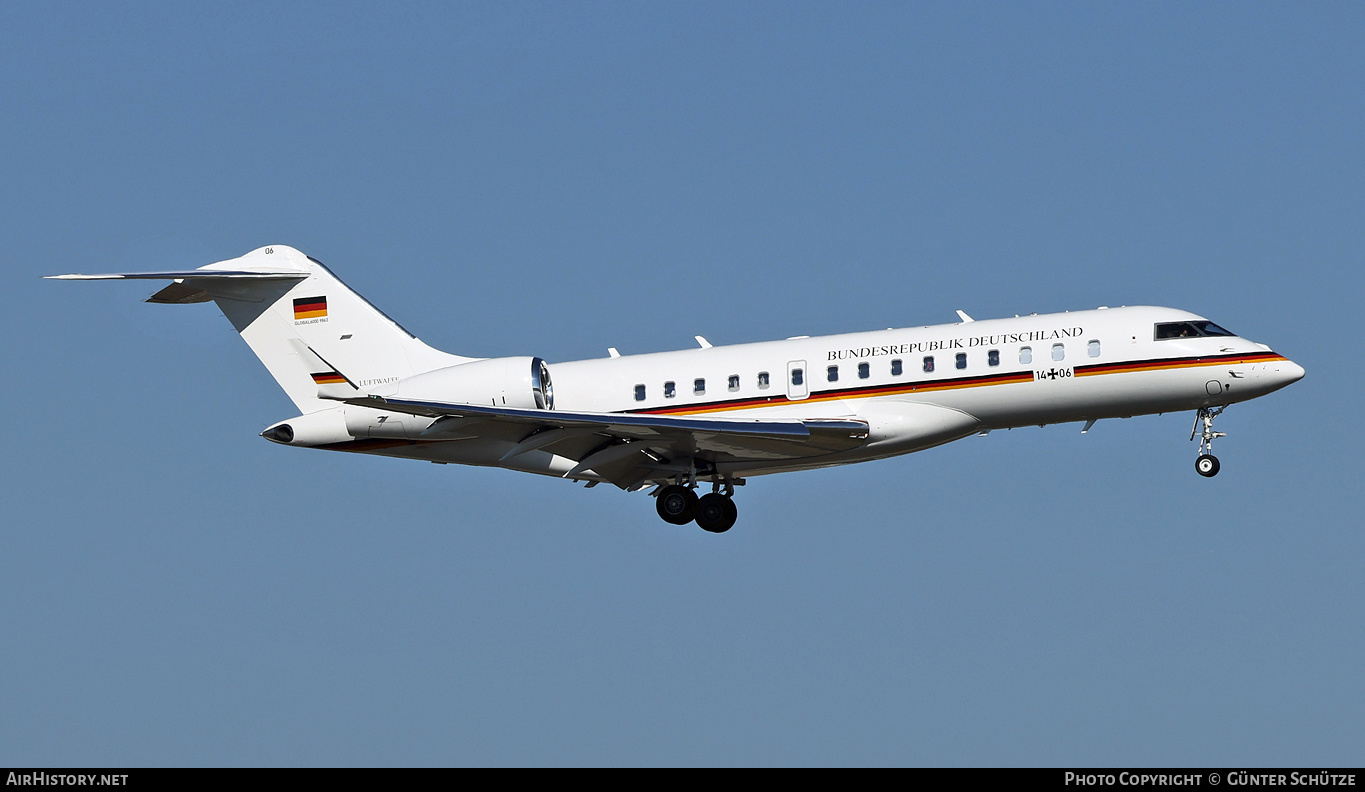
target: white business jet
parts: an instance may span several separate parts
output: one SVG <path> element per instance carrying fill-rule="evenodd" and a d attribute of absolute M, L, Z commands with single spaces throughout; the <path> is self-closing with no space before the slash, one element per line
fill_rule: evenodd
<path fill-rule="evenodd" d="M 167 279 L 173 282 L 147 299 L 154 303 L 215 302 L 299 409 L 299 416 L 269 426 L 261 435 L 278 444 L 519 470 L 634 491 L 653 486 L 658 514 L 666 521 L 724 533 L 736 521 L 733 488 L 753 476 L 861 462 L 909 453 L 996 429 L 1084 421 L 1083 433 L 1101 419 L 1195 409 L 1196 471 L 1205 477 L 1218 474 L 1213 421 L 1228 405 L 1268 394 L 1304 377 L 1304 369 L 1264 345 L 1245 340 L 1193 313 L 1161 307 L 1127 307 L 976 321 L 960 311 L 954 324 L 715 347 L 699 336 L 697 349 L 599 359 L 551 364 L 537 357 L 468 358 L 433 350 L 345 285 L 321 263 L 290 247 L 276 245 L 194 270 L 94 275 L 60 275 L 59 280 Z M 701 482 L 711 482 L 711 493 L 696 496 Z"/>

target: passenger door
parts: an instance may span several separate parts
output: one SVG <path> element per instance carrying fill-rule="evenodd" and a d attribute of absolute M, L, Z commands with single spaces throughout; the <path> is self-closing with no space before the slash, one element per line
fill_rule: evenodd
<path fill-rule="evenodd" d="M 787 368 L 787 395 L 790 400 L 799 400 L 806 399 L 809 395 L 809 373 L 804 360 L 789 361 Z"/>

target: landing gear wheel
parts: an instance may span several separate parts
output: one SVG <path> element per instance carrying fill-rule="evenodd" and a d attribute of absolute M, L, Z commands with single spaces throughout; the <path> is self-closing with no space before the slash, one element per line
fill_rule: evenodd
<path fill-rule="evenodd" d="M 670 485 L 663 488 L 656 497 L 656 509 L 660 517 L 666 522 L 676 525 L 683 525 L 689 523 L 698 515 L 698 498 L 692 489 L 678 485 Z"/>
<path fill-rule="evenodd" d="M 735 523 L 737 519 L 737 509 L 732 499 L 719 493 L 711 493 L 701 497 L 698 501 L 695 519 L 699 527 L 709 532 L 716 533 L 722 533 L 729 530 Z"/>
<path fill-rule="evenodd" d="M 1195 462 L 1196 471 L 1203 477 L 1213 477 L 1219 472 L 1220 466 L 1218 459 L 1212 455 L 1212 444 L 1214 439 L 1227 436 L 1222 432 L 1213 431 L 1213 420 L 1226 409 L 1227 405 L 1207 408 L 1200 408 L 1197 412 L 1191 438 L 1200 437 L 1199 455 Z"/>

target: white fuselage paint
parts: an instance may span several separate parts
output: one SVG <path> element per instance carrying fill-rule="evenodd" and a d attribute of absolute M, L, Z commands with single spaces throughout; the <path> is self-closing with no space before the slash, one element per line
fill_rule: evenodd
<path fill-rule="evenodd" d="M 1160 307 L 1125 307 L 694 349 L 550 364 L 557 410 L 627 412 L 751 419 L 857 418 L 868 421 L 872 433 L 864 447 L 828 456 L 721 467 L 720 474 L 747 476 L 857 462 L 911 452 L 987 430 L 1188 410 L 1246 401 L 1300 380 L 1304 369 L 1264 346 L 1236 336 L 1155 339 L 1155 324 L 1203 319 L 1188 312 Z M 438 439 L 416 439 L 433 420 L 363 407 L 339 407 L 305 416 L 337 443 L 348 436 L 372 438 L 369 447 L 336 448 L 432 461 L 495 466 L 562 477 L 577 462 L 537 450 L 503 463 L 502 457 L 523 438 L 514 427 L 472 429 L 464 436 L 456 429 Z M 792 385 L 792 368 L 802 368 L 802 385 Z M 409 398 L 401 382 L 388 392 Z M 830 381 L 827 367 L 838 365 L 838 379 Z M 1023 346 L 1031 350 L 1030 362 L 1020 362 Z M 697 379 L 706 381 L 703 394 L 693 390 Z M 925 371 L 924 358 L 933 356 L 933 371 Z M 674 382 L 673 396 L 665 396 L 665 382 Z M 965 367 L 958 369 L 957 354 L 965 354 Z M 644 386 L 644 399 L 636 400 L 637 386 Z M 1061 359 L 1054 359 L 1055 344 L 1061 344 Z M 991 350 L 998 352 L 998 364 L 991 365 Z M 767 387 L 760 386 L 761 372 L 767 372 Z M 892 362 L 900 360 L 900 374 L 893 373 Z M 867 364 L 867 377 L 860 377 L 860 364 Z M 575 478 L 595 479 L 590 471 Z"/>

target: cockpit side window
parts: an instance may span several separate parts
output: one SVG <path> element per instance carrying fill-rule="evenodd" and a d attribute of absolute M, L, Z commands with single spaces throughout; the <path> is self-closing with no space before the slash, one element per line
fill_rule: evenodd
<path fill-rule="evenodd" d="M 1155 325 L 1155 340 L 1161 340 L 1177 338 L 1214 337 L 1225 337 L 1235 335 L 1229 331 L 1211 322 L 1204 320 L 1185 322 L 1159 323 Z"/>
<path fill-rule="evenodd" d="M 1172 322 L 1155 324 L 1155 340 L 1161 340 L 1181 338 L 1193 338 L 1201 336 L 1199 332 L 1190 322 Z"/>
<path fill-rule="evenodd" d="M 1216 337 L 1227 336 L 1234 336 L 1235 334 L 1219 326 L 1212 322 L 1202 320 L 1190 323 L 1204 335 Z"/>

